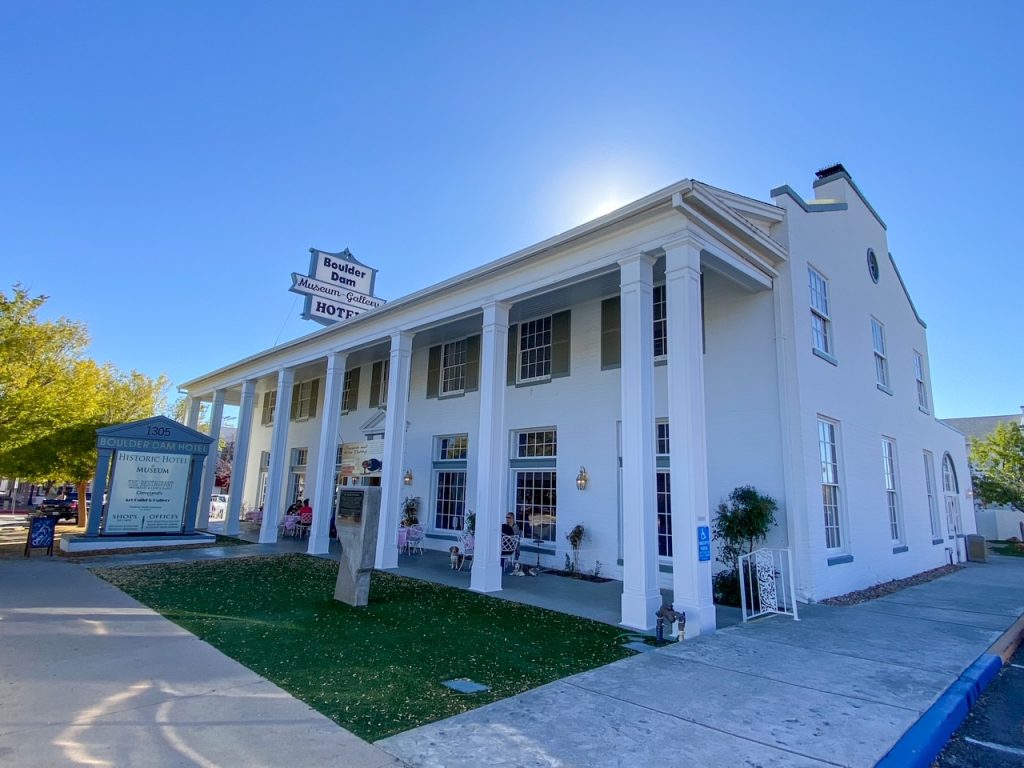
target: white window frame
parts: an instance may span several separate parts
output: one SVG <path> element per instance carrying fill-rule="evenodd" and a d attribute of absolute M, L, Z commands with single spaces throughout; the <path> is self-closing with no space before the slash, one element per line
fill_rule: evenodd
<path fill-rule="evenodd" d="M 383 359 L 380 387 L 381 387 L 379 397 L 380 403 L 382 403 L 386 406 L 387 402 L 389 382 L 390 372 L 390 358 Z"/>
<path fill-rule="evenodd" d="M 840 435 L 840 427 L 838 422 L 820 415 L 817 418 L 819 457 L 821 465 L 821 479 L 825 541 L 826 549 L 830 554 L 846 552 L 846 540 L 843 487 L 841 470 Z M 831 495 L 831 504 L 824 503 Z"/>
<path fill-rule="evenodd" d="M 352 387 L 352 380 L 355 369 L 349 369 L 344 372 L 341 401 L 341 413 L 345 414 L 355 409 L 353 407 L 358 401 L 358 391 Z"/>
<path fill-rule="evenodd" d="M 467 338 L 443 344 L 441 352 L 441 364 L 439 374 L 439 391 L 440 396 L 463 394 L 465 390 L 467 367 Z"/>
<path fill-rule="evenodd" d="M 872 344 L 875 366 L 877 388 L 891 394 L 888 360 L 886 352 L 885 327 L 877 318 L 871 317 Z"/>
<path fill-rule="evenodd" d="M 929 414 L 928 395 L 924 375 L 924 371 L 923 354 L 913 349 L 915 377 L 919 409 Z"/>
<path fill-rule="evenodd" d="M 925 470 L 926 494 L 933 541 L 942 539 L 943 534 L 937 500 L 934 467 L 934 459 L 933 455 L 930 451 L 924 450 L 923 455 Z"/>
<path fill-rule="evenodd" d="M 532 516 L 529 520 L 525 510 L 528 505 L 535 512 L 538 506 L 547 521 L 543 523 L 545 535 L 541 540 L 545 544 L 553 545 L 557 543 L 557 427 L 541 427 L 512 431 L 510 494 L 510 505 L 520 531 L 524 531 L 524 539 L 534 536 Z M 534 501 L 528 504 L 520 496 L 520 481 L 529 478 L 536 480 L 543 475 L 548 482 L 531 486 L 528 490 L 534 493 L 550 492 L 552 496 L 550 503 L 545 504 Z M 526 533 L 528 523 L 530 527 L 530 534 Z"/>
<path fill-rule="evenodd" d="M 274 418 L 276 410 L 277 390 L 267 390 L 264 394 L 261 412 L 261 426 L 272 426 L 274 422 Z"/>
<path fill-rule="evenodd" d="M 652 299 L 653 307 L 653 332 L 654 356 L 655 360 L 661 360 L 666 358 L 668 353 L 667 322 L 667 293 L 665 284 L 653 285 Z"/>
<path fill-rule="evenodd" d="M 669 463 L 670 459 L 670 434 L 668 419 L 657 419 L 655 423 L 655 441 L 656 469 L 655 486 L 658 554 L 660 558 L 671 560 L 673 551 L 671 520 L 671 471 Z"/>
<path fill-rule="evenodd" d="M 835 356 L 830 307 L 829 286 L 829 280 L 820 272 L 809 264 L 808 271 L 809 305 L 811 316 L 811 331 L 812 349 L 832 360 Z"/>
<path fill-rule="evenodd" d="M 551 379 L 551 372 L 553 348 L 553 326 L 552 315 L 547 315 L 520 323 L 517 335 L 516 380 L 520 383 L 547 381 Z M 538 343 L 526 348 L 523 343 L 529 337 L 535 339 L 542 339 L 546 335 L 547 343 Z M 524 372 L 529 372 L 532 367 L 532 375 L 524 375 Z"/>
<path fill-rule="evenodd" d="M 301 501 L 305 492 L 305 482 L 308 463 L 308 447 L 295 447 L 291 449 L 288 491 L 289 504 L 297 501 Z"/>
<path fill-rule="evenodd" d="M 899 486 L 897 446 L 895 439 L 888 437 L 882 437 L 883 482 L 885 490 L 891 540 L 894 545 L 902 545 L 905 541 Z"/>
<path fill-rule="evenodd" d="M 295 421 L 309 420 L 312 408 L 312 391 L 313 379 L 301 382 L 296 385 L 296 393 L 297 403 Z"/>

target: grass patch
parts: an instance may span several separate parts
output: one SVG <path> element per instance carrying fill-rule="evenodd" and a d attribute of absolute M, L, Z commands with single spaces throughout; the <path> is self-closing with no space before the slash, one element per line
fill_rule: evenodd
<path fill-rule="evenodd" d="M 1001 555 L 1017 557 L 1024 557 L 1024 549 L 1018 548 L 1019 543 L 1013 541 L 993 540 L 988 542 L 989 548 L 995 553 Z"/>
<path fill-rule="evenodd" d="M 633 654 L 619 645 L 622 633 L 612 626 L 448 587 L 380 572 L 373 573 L 368 607 L 356 609 L 333 600 L 338 564 L 332 560 L 295 555 L 94 570 L 99 575 L 366 740 L 372 741 L 498 700 L 556 680 Z M 444 688 L 442 681 L 466 676 L 492 689 L 469 697 Z"/>

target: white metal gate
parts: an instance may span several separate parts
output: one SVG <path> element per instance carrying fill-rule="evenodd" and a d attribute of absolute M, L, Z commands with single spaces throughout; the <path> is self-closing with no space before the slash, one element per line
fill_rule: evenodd
<path fill-rule="evenodd" d="M 795 620 L 799 620 L 795 592 L 795 583 L 791 563 L 790 550 L 761 548 L 740 557 L 739 563 L 742 617 L 744 622 L 768 614 L 778 614 L 791 615 Z"/>

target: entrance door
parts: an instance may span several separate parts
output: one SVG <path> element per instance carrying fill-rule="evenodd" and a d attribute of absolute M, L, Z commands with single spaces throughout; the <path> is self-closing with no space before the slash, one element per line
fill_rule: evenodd
<path fill-rule="evenodd" d="M 957 562 L 962 562 L 960 544 L 962 537 L 962 522 L 959 499 L 958 483 L 954 465 L 948 453 L 943 456 L 942 470 L 944 498 L 949 534 L 954 541 L 954 546 Z"/>

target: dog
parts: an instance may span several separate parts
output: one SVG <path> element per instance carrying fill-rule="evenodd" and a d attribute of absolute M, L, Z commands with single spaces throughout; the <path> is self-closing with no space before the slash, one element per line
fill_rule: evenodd
<path fill-rule="evenodd" d="M 449 548 L 451 568 L 454 570 L 460 570 L 463 564 L 464 556 L 462 555 L 458 546 L 452 546 Z"/>

